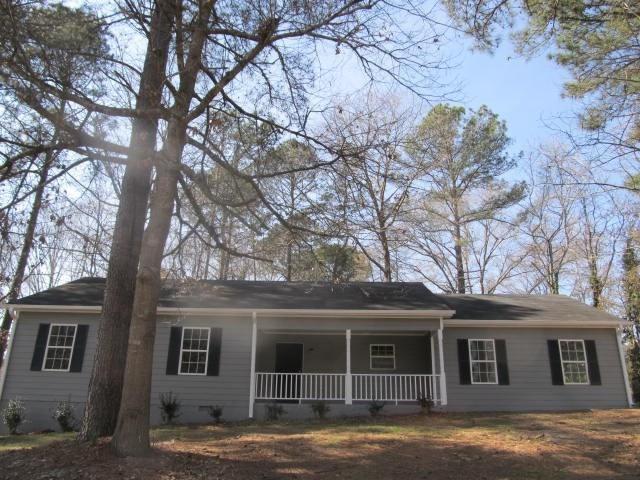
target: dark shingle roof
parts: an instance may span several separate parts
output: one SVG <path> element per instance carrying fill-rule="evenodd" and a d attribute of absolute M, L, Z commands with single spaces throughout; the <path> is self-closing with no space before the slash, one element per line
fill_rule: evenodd
<path fill-rule="evenodd" d="M 166 281 L 163 286 L 159 307 L 198 308 L 294 309 L 452 310 L 456 312 L 452 319 L 463 320 L 501 320 L 586 321 L 618 321 L 616 317 L 562 295 L 491 295 L 433 294 L 422 283 L 412 282 L 358 282 L 336 285 L 323 282 L 224 281 L 202 281 L 176 282 Z M 79 279 L 20 299 L 13 304 L 20 305 L 102 306 L 106 279 L 90 277 Z"/>
<path fill-rule="evenodd" d="M 596 321 L 619 320 L 617 317 L 587 305 L 573 298 L 561 295 L 491 295 L 450 294 L 441 294 L 437 295 L 450 306 L 456 312 L 452 319 L 469 320 L 533 320 L 556 321 Z"/>
<path fill-rule="evenodd" d="M 449 310 L 448 305 L 440 298 L 429 291 L 422 283 L 410 282 L 380 283 L 376 282 L 357 282 L 337 285 L 323 282 L 222 281 L 193 281 L 191 282 L 165 282 L 159 303 L 161 307 L 206 308 L 305 309 L 438 310 Z M 106 282 L 103 278 L 83 278 L 20 299 L 14 304 L 29 305 L 101 306 Z"/>

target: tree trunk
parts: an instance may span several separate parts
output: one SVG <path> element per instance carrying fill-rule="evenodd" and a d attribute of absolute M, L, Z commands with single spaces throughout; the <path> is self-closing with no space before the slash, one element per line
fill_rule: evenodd
<path fill-rule="evenodd" d="M 455 239 L 454 237 L 455 244 L 454 249 L 455 253 L 456 269 L 456 279 L 457 293 L 461 294 L 465 294 L 465 272 L 463 255 L 462 242 L 462 237 L 460 224 L 458 219 L 456 219 L 454 230 Z"/>
<path fill-rule="evenodd" d="M 124 175 L 109 261 L 104 301 L 96 351 L 80 438 L 88 440 L 113 434 L 120 406 L 127 348 L 141 244 L 148 203 L 158 121 L 158 117 L 146 114 L 133 120 L 130 144 L 130 153 Z M 174 0 L 157 0 L 152 19 L 144 67 L 141 77 L 136 107 L 142 111 L 159 108 L 164 81 L 175 10 Z"/>
<path fill-rule="evenodd" d="M 149 416 L 153 352 L 156 328 L 157 305 L 161 286 L 161 266 L 164 250 L 170 227 L 177 190 L 180 162 L 186 139 L 187 117 L 190 103 L 193 97 L 206 37 L 207 25 L 212 9 L 211 1 L 200 4 L 186 64 L 184 68 L 168 127 L 165 145 L 159 157 L 159 163 L 156 168 L 157 174 L 151 201 L 149 222 L 143 236 L 139 272 L 136 278 L 135 293 L 122 391 L 121 406 L 112 440 L 112 446 L 116 454 L 123 456 L 139 456 L 147 454 L 150 448 L 149 435 Z"/>
<path fill-rule="evenodd" d="M 112 444 L 117 454 L 124 456 L 140 456 L 146 454 L 150 448 L 149 435 L 149 416 L 153 349 L 156 327 L 157 304 L 160 292 L 161 276 L 161 266 L 164 249 L 170 226 L 177 188 L 178 166 L 159 168 L 151 201 L 151 211 L 149 223 L 143 238 L 139 272 L 137 276 L 135 295 L 123 386 L 122 403 Z"/>
<path fill-rule="evenodd" d="M 32 248 L 37 224 L 42 205 L 43 198 L 51 166 L 55 159 L 55 155 L 52 151 L 48 151 L 45 157 L 44 163 L 40 171 L 39 176 L 29 217 L 22 247 L 9 293 L 7 297 L 7 303 L 11 304 L 19 298 L 26 271 L 27 264 Z M 0 329 L 3 335 L 0 338 L 5 339 L 10 328 L 12 318 L 8 310 L 6 310 Z M 0 341 L 0 368 L 2 365 L 6 345 L 4 341 Z M 57 131 L 53 136 L 57 139 Z"/>

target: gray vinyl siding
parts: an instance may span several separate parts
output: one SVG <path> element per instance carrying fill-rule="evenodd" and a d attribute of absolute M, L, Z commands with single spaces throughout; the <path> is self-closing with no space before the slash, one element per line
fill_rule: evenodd
<path fill-rule="evenodd" d="M 151 423 L 160 423 L 159 397 L 162 392 L 173 392 L 180 398 L 182 405 L 181 422 L 201 422 L 211 420 L 207 413 L 202 407 L 218 404 L 224 406 L 224 417 L 228 419 L 245 419 L 248 415 L 251 326 L 250 318 L 231 318 L 225 319 L 201 317 L 189 318 L 178 323 L 174 319 L 161 316 L 158 322 L 154 352 L 151 404 Z M 67 400 L 73 402 L 77 419 L 82 417 L 95 350 L 99 319 L 96 315 L 27 313 L 22 312 L 18 321 L 6 378 L 5 387 L 0 400 L 0 408 L 4 408 L 8 399 L 21 398 L 27 409 L 28 423 L 22 428 L 27 431 L 58 427 L 51 418 L 51 414 L 58 401 Z M 166 375 L 169 335 L 171 325 L 214 327 L 222 327 L 222 339 L 219 376 L 198 376 Z M 30 367 L 38 329 L 40 323 L 60 323 L 89 324 L 89 330 L 82 371 L 77 373 L 42 371 L 31 371 Z M 5 426 L 0 424 L 0 433 L 5 431 Z"/>
<path fill-rule="evenodd" d="M 627 406 L 623 373 L 620 360 L 615 329 L 565 329 L 551 328 L 545 329 L 521 328 L 445 328 L 443 342 L 445 370 L 447 376 L 448 410 L 458 411 L 545 410 L 562 410 L 596 408 L 622 408 Z M 459 377 L 457 342 L 460 338 L 482 338 L 504 339 L 506 343 L 510 385 L 461 385 Z M 588 339 L 595 340 L 602 385 L 552 385 L 547 340 L 560 338 L 567 339 Z"/>
<path fill-rule="evenodd" d="M 160 420 L 159 399 L 161 393 L 172 392 L 178 396 L 182 403 L 182 414 L 179 421 L 186 422 L 202 422 L 212 420 L 203 407 L 219 405 L 224 407 L 223 417 L 229 419 L 242 419 L 248 417 L 251 346 L 251 318 L 233 318 L 227 319 L 190 317 L 179 322 L 160 320 L 157 328 L 154 355 L 151 401 L 152 422 L 157 424 Z M 188 375 L 166 375 L 166 368 L 170 330 L 171 325 L 222 328 L 222 337 L 219 376 Z"/>
<path fill-rule="evenodd" d="M 351 373 L 387 373 L 424 374 L 428 373 L 427 368 L 427 335 L 359 335 L 353 334 L 351 340 Z M 275 372 L 275 357 L 276 343 L 300 343 L 304 345 L 303 368 L 304 373 L 344 373 L 346 368 L 346 339 L 344 334 L 328 335 L 282 334 L 265 334 L 261 333 L 258 338 L 256 366 L 256 372 Z M 369 348 L 370 344 L 394 344 L 395 348 L 396 370 L 370 370 L 370 361 Z"/>
<path fill-rule="evenodd" d="M 77 417 L 81 417 L 86 395 L 95 352 L 98 320 L 95 316 L 82 314 L 34 313 L 22 312 L 17 323 L 4 389 L 0 403 L 0 408 L 4 408 L 8 400 L 18 398 L 23 401 L 27 409 L 26 415 L 28 422 L 22 429 L 26 431 L 57 427 L 51 417 L 52 410 L 59 401 L 68 400 L 74 405 Z M 30 371 L 30 369 L 38 328 L 41 323 L 54 323 L 87 324 L 89 328 L 83 365 L 81 372 Z M 4 425 L 0 425 L 0 431 L 4 431 Z"/>

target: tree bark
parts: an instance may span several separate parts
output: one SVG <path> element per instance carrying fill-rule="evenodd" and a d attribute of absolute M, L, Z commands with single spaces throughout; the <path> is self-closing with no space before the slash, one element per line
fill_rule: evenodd
<path fill-rule="evenodd" d="M 92 440 L 98 437 L 111 435 L 114 431 L 120 406 L 127 348 L 141 244 L 149 197 L 153 159 L 155 150 L 158 119 L 143 112 L 160 107 L 175 10 L 175 0 L 157 0 L 152 18 L 144 67 L 141 77 L 136 107 L 143 114 L 133 121 L 128 163 L 124 175 L 109 261 L 102 315 L 98 335 L 98 340 L 80 438 L 86 440 Z"/>
<path fill-rule="evenodd" d="M 40 171 L 38 180 L 24 238 L 22 247 L 9 293 L 7 297 L 7 303 L 11 304 L 19 298 L 26 271 L 28 261 L 32 247 L 39 216 L 42 206 L 42 202 L 50 170 L 56 155 L 50 149 L 46 154 L 44 163 Z M 0 338 L 5 339 L 11 326 L 12 318 L 8 310 L 6 310 L 0 329 L 3 334 Z M 0 368 L 2 365 L 6 345 L 4 341 L 0 341 Z M 57 138 L 57 130 L 54 134 L 54 138 Z"/>
<path fill-rule="evenodd" d="M 465 280 L 465 272 L 463 255 L 462 242 L 461 221 L 458 209 L 458 205 L 455 201 L 454 208 L 454 240 L 455 244 L 454 247 L 456 267 L 456 281 L 457 293 L 464 294 L 466 289 Z"/>

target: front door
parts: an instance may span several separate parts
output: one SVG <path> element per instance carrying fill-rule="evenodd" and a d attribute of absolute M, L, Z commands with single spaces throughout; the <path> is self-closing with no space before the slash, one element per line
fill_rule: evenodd
<path fill-rule="evenodd" d="M 302 373 L 303 365 L 303 344 L 297 343 L 276 343 L 276 352 L 275 369 L 276 373 Z M 278 397 L 285 399 L 294 400 L 299 397 L 301 377 L 293 375 L 284 375 L 279 377 L 277 387 L 279 392 Z"/>

